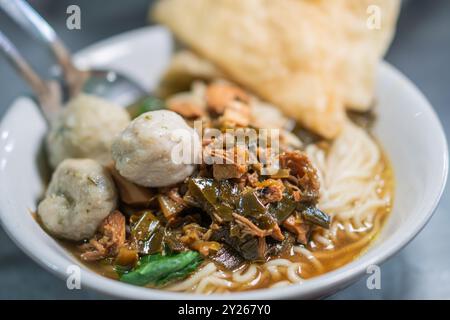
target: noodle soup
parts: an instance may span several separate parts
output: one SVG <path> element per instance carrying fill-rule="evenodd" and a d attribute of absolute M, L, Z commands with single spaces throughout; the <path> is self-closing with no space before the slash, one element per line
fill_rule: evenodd
<path fill-rule="evenodd" d="M 385 26 L 378 33 L 362 27 L 367 18 L 366 6 L 355 0 L 358 5 L 348 5 L 341 1 L 294 1 L 286 2 L 200 1 L 161 0 L 155 5 L 154 17 L 165 25 L 187 46 L 174 54 L 153 95 L 144 97 L 126 109 L 101 96 L 77 91 L 49 122 L 45 148 L 52 175 L 43 197 L 37 207 L 36 217 L 43 229 L 56 238 L 84 264 L 104 276 L 132 285 L 176 292 L 223 293 L 295 285 L 345 265 L 365 252 L 380 231 L 391 210 L 393 198 L 393 175 L 386 156 L 371 134 L 370 125 L 376 120 L 373 108 L 376 67 L 392 37 L 400 2 L 383 0 L 379 4 L 383 9 Z"/>
<path fill-rule="evenodd" d="M 208 218 L 208 208 L 196 205 L 192 208 L 186 205 L 175 214 L 181 219 L 189 219 L 189 222 L 203 220 L 210 229 L 197 225 L 191 230 L 191 223 L 183 222 L 173 231 L 178 233 L 175 237 L 164 240 L 167 234 L 163 235 L 160 241 L 180 241 L 184 249 L 199 250 L 203 257 L 197 268 L 179 279 L 175 279 L 161 285 L 151 283 L 143 285 L 178 292 L 191 292 L 207 294 L 250 290 L 297 284 L 345 265 L 364 253 L 378 234 L 389 214 L 393 198 L 393 174 L 388 160 L 368 130 L 348 120 L 344 130 L 335 140 L 329 141 L 319 139 L 303 130 L 301 135 L 282 130 L 281 148 L 286 151 L 301 145 L 302 152 L 311 165 L 320 188 L 314 206 L 329 217 L 328 224 L 308 225 L 310 231 L 302 233 L 305 221 L 296 224 L 297 229 L 279 222 L 284 239 L 275 240 L 267 233 L 263 260 L 243 258 L 244 251 L 239 252 L 239 244 L 228 242 L 226 238 L 214 238 L 206 234 L 216 232 L 214 217 Z M 153 244 L 149 224 L 144 219 L 147 215 L 159 223 L 164 223 L 166 230 L 171 224 L 167 204 L 172 199 L 166 189 L 151 189 L 151 199 L 147 203 L 134 206 L 121 194 L 121 211 L 126 217 L 126 241 L 128 257 L 122 258 L 120 249 L 115 255 L 98 256 L 97 246 L 103 247 L 105 233 L 83 243 L 65 241 L 61 243 L 91 269 L 109 278 L 121 280 L 122 275 L 139 267 L 138 259 L 151 252 L 141 253 Z M 266 196 L 267 189 L 258 187 L 258 183 L 266 186 L 268 180 L 260 176 L 254 190 L 259 198 Z M 196 83 L 189 95 L 183 93 L 184 99 L 190 99 L 206 89 L 205 85 Z M 219 255 L 221 249 L 213 247 L 217 244 L 231 249 L 226 256 L 227 260 L 239 262 L 231 265 Z M 199 173 L 193 174 L 197 179 L 215 175 L 201 164 Z M 189 185 L 185 191 L 177 191 L 184 201 L 191 201 Z M 202 118 L 208 128 L 219 119 Z M 128 269 L 125 263 L 119 263 L 120 259 L 138 264 Z M 289 123 L 288 119 L 279 114 L 278 123 Z M 234 209 L 258 224 L 258 220 L 237 209 Z M 261 108 L 261 102 L 253 99 L 253 108 Z M 237 178 L 228 178 L 229 183 L 243 183 Z M 145 236 L 136 241 L 137 228 Z M 262 118 L 256 118 L 261 126 L 267 125 Z M 250 184 L 246 179 L 248 185 L 237 193 L 243 194 Z M 135 117 L 136 105 L 129 110 Z M 272 203 L 266 202 L 264 208 L 271 208 Z M 115 182 L 119 185 L 124 181 L 118 181 L 114 172 Z M 129 257 L 129 252 L 138 254 L 133 258 Z M 230 188 L 227 183 L 217 188 Z M 311 206 L 311 199 L 307 199 L 306 205 Z M 189 237 L 198 237 L 193 243 Z M 270 187 L 275 179 L 272 175 Z M 143 190 L 131 189 L 135 193 Z M 138 226 L 144 222 L 144 229 Z M 172 202 L 172 207 L 176 207 L 176 202 Z M 201 232 L 201 237 L 193 232 Z M 282 203 L 279 199 L 273 203 Z M 221 214 L 220 207 L 215 208 Z M 194 215 L 202 216 L 199 220 Z M 224 202 L 230 201 L 224 197 Z"/>

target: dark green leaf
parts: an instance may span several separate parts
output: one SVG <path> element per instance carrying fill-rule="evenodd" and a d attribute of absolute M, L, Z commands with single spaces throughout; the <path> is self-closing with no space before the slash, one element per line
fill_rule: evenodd
<path fill-rule="evenodd" d="M 263 261 L 265 257 L 265 251 L 260 249 L 262 248 L 259 244 L 260 240 L 256 237 L 247 234 L 245 235 L 240 232 L 236 234 L 232 232 L 234 228 L 232 224 L 231 226 L 225 226 L 214 232 L 212 236 L 212 241 L 217 241 L 224 242 L 240 254 L 244 259 L 252 261 Z M 263 238 L 261 241 L 265 241 Z"/>
<path fill-rule="evenodd" d="M 230 270 L 234 270 L 238 268 L 243 265 L 245 261 L 241 255 L 234 249 L 227 245 L 223 245 L 219 251 L 215 254 L 208 257 L 213 261 L 221 265 L 227 269 Z"/>
<path fill-rule="evenodd" d="M 170 229 L 166 227 L 164 232 L 164 236 L 163 241 L 164 252 L 170 253 L 183 251 L 187 249 L 186 248 L 184 244 L 179 240 L 179 235 L 176 230 Z"/>
<path fill-rule="evenodd" d="M 266 207 L 262 204 L 260 200 L 257 196 L 254 190 L 250 189 L 243 192 L 240 197 L 237 205 L 237 209 L 238 213 L 249 218 L 253 222 L 260 228 L 266 230 L 274 228 L 277 222 L 274 217 L 268 211 Z"/>
<path fill-rule="evenodd" d="M 237 210 L 241 215 L 248 216 L 258 217 L 259 215 L 263 215 L 266 213 L 266 209 L 257 196 L 253 190 L 248 190 L 243 192 L 238 201 Z"/>
<path fill-rule="evenodd" d="M 141 254 L 151 254 L 163 251 L 162 250 L 163 229 L 159 220 L 149 211 L 145 211 L 140 218 L 136 222 L 131 224 L 131 236 L 133 240 L 136 244 L 137 248 Z"/>
<path fill-rule="evenodd" d="M 209 213 L 212 219 L 215 220 L 215 214 L 225 221 L 232 221 L 233 219 L 232 214 L 235 208 L 235 204 L 239 193 L 239 191 L 236 185 L 226 180 L 218 181 L 208 178 L 191 178 L 188 184 L 188 188 L 190 193 L 201 205 L 204 210 Z"/>
<path fill-rule="evenodd" d="M 293 198 L 294 197 L 290 194 L 285 192 L 281 201 L 276 202 L 269 205 L 269 213 L 276 219 L 279 224 L 281 223 L 290 216 L 295 209 L 297 205 Z"/>
<path fill-rule="evenodd" d="M 197 269 L 202 261 L 199 253 L 195 251 L 187 251 L 177 254 L 168 256 L 164 256 L 160 254 L 149 255 L 141 258 L 136 268 L 129 272 L 124 274 L 119 279 L 124 282 L 141 286 L 149 285 L 161 286 L 173 280 L 184 278 Z"/>
<path fill-rule="evenodd" d="M 158 286 L 162 286 L 172 281 L 185 278 L 186 276 L 196 271 L 202 262 L 202 260 L 200 259 L 195 261 L 191 264 L 180 270 L 173 272 L 162 278 L 157 281 L 156 285 Z"/>
<path fill-rule="evenodd" d="M 331 220 L 330 216 L 329 216 L 314 206 L 310 206 L 305 208 L 305 209 L 301 211 L 302 217 L 307 221 L 311 223 L 328 229 L 330 225 L 331 221 Z"/>
<path fill-rule="evenodd" d="M 120 277 L 124 274 L 130 271 L 130 269 L 125 266 L 117 265 L 118 264 L 114 265 L 114 270 L 119 276 Z"/>
<path fill-rule="evenodd" d="M 285 239 L 280 242 L 273 239 L 268 238 L 267 242 L 268 250 L 267 252 L 269 256 L 278 256 L 282 255 L 289 254 L 292 248 L 292 247 L 295 243 L 295 238 L 290 232 L 286 231 L 283 232 L 284 238 Z"/>

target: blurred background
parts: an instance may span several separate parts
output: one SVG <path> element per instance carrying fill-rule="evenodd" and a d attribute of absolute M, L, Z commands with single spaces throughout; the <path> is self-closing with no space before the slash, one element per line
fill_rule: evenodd
<path fill-rule="evenodd" d="M 397 34 L 386 60 L 399 69 L 417 85 L 427 97 L 439 115 L 449 139 L 450 131 L 450 0 L 409 0 L 404 3 L 398 26 Z M 418 237 L 399 253 L 381 266 L 381 290 L 369 290 L 366 286 L 366 277 L 346 289 L 335 294 L 329 299 L 450 299 L 450 242 L 448 238 L 450 226 L 450 188 L 447 187 L 439 207 L 432 219 Z M 148 25 L 148 9 L 151 4 L 151 0 L 55 0 L 30 0 L 29 2 L 50 22 L 71 50 L 75 52 L 97 41 L 119 33 Z M 18 249 L 0 228 L 0 299 L 102 299 L 107 298 L 87 289 L 68 291 L 65 283 L 40 267 Z M 42 75 L 46 75 L 53 64 L 48 51 L 26 35 L 0 11 L 0 30 L 10 37 L 23 54 Z M 4 114 L 8 107 L 18 95 L 31 92 L 0 55 L 0 119 Z M 72 3 L 81 7 L 82 30 L 67 30 L 66 25 L 66 9 Z"/>

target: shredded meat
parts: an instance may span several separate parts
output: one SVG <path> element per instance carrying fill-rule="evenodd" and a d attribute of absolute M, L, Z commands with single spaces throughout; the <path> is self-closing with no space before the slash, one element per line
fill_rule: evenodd
<path fill-rule="evenodd" d="M 206 100 L 208 108 L 212 111 L 217 114 L 223 114 L 225 110 L 231 102 L 236 101 L 241 101 L 247 103 L 250 101 L 249 96 L 241 89 L 233 85 L 225 83 L 214 83 L 209 85 L 206 91 Z"/>
<path fill-rule="evenodd" d="M 240 177 L 239 184 L 240 188 L 243 189 L 247 186 L 252 186 L 250 187 L 256 188 L 259 181 L 258 177 L 259 177 L 257 172 L 256 171 L 251 173 L 248 172 L 244 174 Z"/>
<path fill-rule="evenodd" d="M 266 256 L 267 248 L 267 243 L 265 238 L 258 238 L 258 256 L 260 257 L 264 257 Z"/>
<path fill-rule="evenodd" d="M 213 175 L 216 180 L 220 180 L 234 178 L 240 178 L 247 170 L 247 166 L 245 165 L 231 164 L 214 164 L 213 167 Z"/>
<path fill-rule="evenodd" d="M 252 222 L 247 218 L 241 215 L 234 213 L 233 214 L 234 219 L 235 218 L 236 222 L 244 228 L 244 232 L 251 235 L 258 237 L 265 237 L 271 234 L 270 230 L 263 230 L 258 227 Z"/>
<path fill-rule="evenodd" d="M 219 180 L 235 178 L 240 178 L 247 172 L 248 168 L 246 164 L 246 160 L 248 157 L 247 150 L 239 147 L 236 147 L 228 151 L 220 150 L 219 151 L 213 150 L 213 154 L 216 159 L 222 159 L 221 163 L 213 163 L 213 175 L 216 180 Z"/>
<path fill-rule="evenodd" d="M 292 176 L 289 176 L 287 180 L 288 181 L 285 181 L 286 186 L 291 190 L 293 197 L 295 202 L 301 202 L 302 198 L 302 193 L 299 187 L 297 186 L 298 180 Z M 294 182 L 291 180 L 295 180 L 294 181 L 295 184 L 291 183 Z"/>
<path fill-rule="evenodd" d="M 283 193 L 285 189 L 285 187 L 281 181 L 279 180 L 272 179 L 268 179 L 263 182 L 264 183 L 259 184 L 260 186 L 257 190 L 261 200 L 264 204 L 281 201 L 283 197 Z"/>
<path fill-rule="evenodd" d="M 246 178 L 249 185 L 253 187 L 257 187 L 256 186 L 259 181 L 259 176 L 257 172 L 256 171 L 252 173 L 247 173 Z"/>
<path fill-rule="evenodd" d="M 125 227 L 125 217 L 120 212 L 116 210 L 109 215 L 102 223 L 99 228 L 97 235 L 86 244 L 81 246 L 82 251 L 84 251 L 81 255 L 81 259 L 87 261 L 94 261 L 103 259 L 107 257 L 112 257 L 118 254 L 120 247 L 124 245 L 126 232 Z"/>
<path fill-rule="evenodd" d="M 275 240 L 282 241 L 286 238 L 285 237 L 282 232 L 278 224 L 275 224 L 273 229 L 271 231 L 271 237 L 275 239 Z"/>
<path fill-rule="evenodd" d="M 203 236 L 206 231 L 197 224 L 193 223 L 183 226 L 182 231 L 183 229 L 183 234 L 180 239 L 184 244 L 191 244 L 191 243 L 199 240 L 203 240 Z"/>
<path fill-rule="evenodd" d="M 319 196 L 319 192 L 320 184 L 318 179 L 317 172 L 315 168 L 306 154 L 301 152 L 295 151 L 297 152 L 287 152 L 281 155 L 280 156 L 280 164 L 282 168 L 286 168 L 290 169 L 291 176 L 288 180 L 292 183 L 300 188 L 301 194 L 301 201 L 316 201 Z"/>
<path fill-rule="evenodd" d="M 291 193 L 293 194 L 294 201 L 299 202 L 300 202 L 302 198 L 301 193 L 299 190 L 295 190 Z"/>
<path fill-rule="evenodd" d="M 296 215 L 291 215 L 282 223 L 283 227 L 287 229 L 290 232 L 296 235 L 296 240 L 300 243 L 306 245 L 308 241 L 308 237 L 311 229 L 311 225 L 304 223 L 297 218 Z"/>
<path fill-rule="evenodd" d="M 168 100 L 168 109 L 175 112 L 188 119 L 193 119 L 201 117 L 205 115 L 205 111 L 202 107 L 195 103 L 191 101 L 178 99 Z"/>
<path fill-rule="evenodd" d="M 272 236 L 275 240 L 283 241 L 284 237 L 278 225 L 276 223 L 274 228 L 269 230 L 264 230 L 255 225 L 254 223 L 247 218 L 241 215 L 234 213 L 233 212 L 233 216 L 238 224 L 243 227 L 244 231 L 244 233 L 261 238 L 268 236 Z"/>
<path fill-rule="evenodd" d="M 225 127 L 236 127 L 234 126 L 243 127 L 247 127 L 250 122 L 250 109 L 248 105 L 239 101 L 232 101 L 225 109 L 223 115 L 219 120 L 220 124 Z"/>
<path fill-rule="evenodd" d="M 183 244 L 191 249 L 198 251 L 204 256 L 209 256 L 209 255 L 217 252 L 221 248 L 220 244 L 214 241 L 206 241 L 209 237 L 211 232 L 207 233 L 208 231 L 201 227 L 197 224 L 192 223 L 184 226 L 183 229 L 183 234 L 180 238 L 180 240 Z"/>
<path fill-rule="evenodd" d="M 160 195 L 157 198 L 159 204 L 162 212 L 169 224 L 172 224 L 176 222 L 179 216 L 179 213 L 183 211 L 186 207 L 190 206 L 189 205 L 184 198 L 180 195 L 178 186 L 174 187 L 159 188 Z"/>
<path fill-rule="evenodd" d="M 278 151 L 274 150 L 270 147 L 258 147 L 256 151 L 257 153 L 257 157 L 259 162 L 255 165 L 254 166 L 258 165 L 259 167 L 259 171 L 271 169 L 271 171 L 273 170 L 275 165 L 278 166 Z M 270 172 L 270 175 L 274 175 L 278 172 Z"/>
<path fill-rule="evenodd" d="M 170 189 L 167 194 L 170 199 L 177 203 L 181 205 L 186 206 L 186 204 L 182 197 L 181 196 L 179 192 L 179 188 L 177 187 Z"/>
<path fill-rule="evenodd" d="M 216 253 L 220 250 L 221 246 L 218 242 L 212 241 L 202 241 L 204 240 L 193 242 L 190 248 L 197 251 L 204 256 L 208 256 Z"/>

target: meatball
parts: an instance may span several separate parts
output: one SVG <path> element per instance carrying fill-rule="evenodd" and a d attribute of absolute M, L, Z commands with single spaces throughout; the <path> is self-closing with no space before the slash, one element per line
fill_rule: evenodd
<path fill-rule="evenodd" d="M 112 153 L 116 168 L 123 177 L 139 185 L 147 187 L 162 187 L 172 185 L 180 182 L 193 173 L 195 168 L 194 164 L 200 153 L 200 140 L 196 131 L 189 126 L 182 117 L 171 111 L 162 110 L 145 113 L 133 120 L 120 136 L 113 142 Z M 183 159 L 177 159 L 178 154 Z"/>
<path fill-rule="evenodd" d="M 54 168 L 63 160 L 69 158 L 91 158 L 96 160 L 105 165 L 111 161 L 111 145 L 114 138 L 130 123 L 130 117 L 128 113 L 125 109 L 106 100 L 92 95 L 81 94 L 72 100 L 67 105 L 51 124 L 49 133 L 47 137 L 47 147 L 50 163 Z"/>
<path fill-rule="evenodd" d="M 40 203 L 38 207 L 38 214 L 45 228 L 51 233 L 60 238 L 72 240 L 81 240 L 91 238 L 95 233 L 98 227 L 105 218 L 115 209 L 117 200 L 117 194 L 114 183 L 107 170 L 96 161 L 89 159 L 67 159 L 61 162 L 53 174 L 52 178 L 44 199 Z"/>

